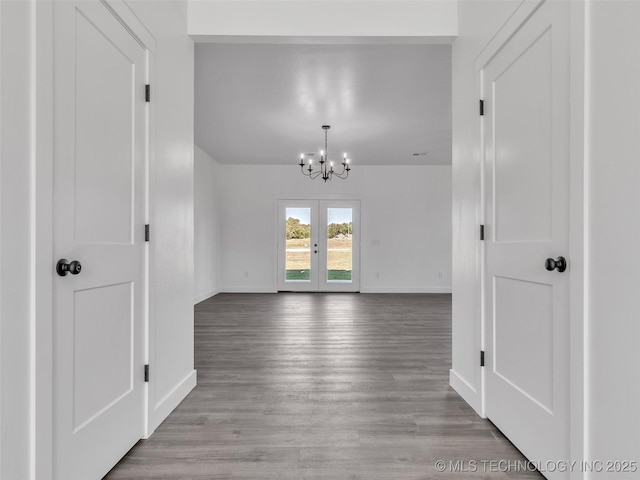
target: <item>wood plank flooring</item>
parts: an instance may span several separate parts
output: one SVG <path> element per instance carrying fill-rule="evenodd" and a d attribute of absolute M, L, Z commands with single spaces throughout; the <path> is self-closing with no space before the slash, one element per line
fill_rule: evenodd
<path fill-rule="evenodd" d="M 474 479 L 542 478 L 537 472 L 504 472 L 505 468 L 481 462 L 492 460 L 525 461 L 521 454 L 487 421 L 482 419 L 447 385 L 451 358 L 451 295 L 395 295 L 282 293 L 278 294 L 221 294 L 195 306 L 195 363 L 198 374 L 198 386 L 148 440 L 139 442 L 105 479 L 189 480 L 240 479 L 408 480 L 446 478 Z M 449 462 L 472 470 L 470 460 L 478 461 L 475 472 L 451 472 Z M 447 468 L 443 473 L 435 469 L 435 460 L 445 460 Z"/>

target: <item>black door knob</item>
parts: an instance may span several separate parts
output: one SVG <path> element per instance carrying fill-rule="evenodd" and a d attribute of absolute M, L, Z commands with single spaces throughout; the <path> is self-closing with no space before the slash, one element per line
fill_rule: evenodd
<path fill-rule="evenodd" d="M 564 272 L 567 267 L 567 262 L 565 258 L 560 256 L 555 259 L 551 258 L 546 259 L 545 266 L 546 270 L 551 271 L 556 270 L 559 272 Z"/>
<path fill-rule="evenodd" d="M 57 263 L 56 267 L 56 271 L 59 276 L 65 276 L 69 274 L 76 275 L 80 273 L 82 269 L 81 263 L 76 260 L 69 262 L 65 259 L 60 259 Z"/>

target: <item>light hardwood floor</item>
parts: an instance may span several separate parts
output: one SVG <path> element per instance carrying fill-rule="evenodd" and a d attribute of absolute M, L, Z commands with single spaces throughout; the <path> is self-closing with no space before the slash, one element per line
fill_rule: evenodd
<path fill-rule="evenodd" d="M 276 294 L 221 294 L 195 306 L 195 365 L 198 372 L 198 386 L 148 440 L 139 442 L 105 479 L 201 480 L 206 479 L 322 479 L 405 480 L 441 478 L 478 479 L 543 478 L 536 472 L 501 472 L 505 467 L 481 462 L 492 460 L 525 460 L 489 421 L 483 420 L 447 385 L 451 358 L 451 295 L 397 295 L 280 293 Z M 450 472 L 450 462 L 472 469 L 469 460 L 477 460 L 476 472 Z M 436 472 L 435 460 L 445 460 L 446 472 Z"/>

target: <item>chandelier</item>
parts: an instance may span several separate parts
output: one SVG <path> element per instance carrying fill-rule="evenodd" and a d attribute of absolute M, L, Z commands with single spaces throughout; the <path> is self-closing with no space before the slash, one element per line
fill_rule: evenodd
<path fill-rule="evenodd" d="M 308 163 L 305 163 L 305 155 L 304 153 L 300 155 L 300 165 L 302 174 L 309 177 L 311 179 L 322 178 L 324 181 L 331 180 L 334 176 L 344 180 L 348 177 L 350 169 L 349 160 L 346 153 L 343 154 L 343 158 L 341 164 L 343 169 L 339 172 L 334 170 L 334 162 L 328 160 L 328 156 L 327 135 L 328 131 L 331 127 L 328 125 L 323 125 L 322 128 L 325 134 L 325 149 L 320 151 L 320 156 L 319 167 L 314 170 L 313 164 L 313 159 L 309 158 Z M 307 154 L 307 156 L 313 155 L 315 154 Z"/>

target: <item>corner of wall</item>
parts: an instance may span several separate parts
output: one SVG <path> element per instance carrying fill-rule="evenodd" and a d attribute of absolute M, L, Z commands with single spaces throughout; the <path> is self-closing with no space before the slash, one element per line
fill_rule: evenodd
<path fill-rule="evenodd" d="M 147 431 L 144 438 L 148 439 L 169 414 L 176 408 L 197 384 L 197 371 L 194 369 L 183 379 L 156 404 L 154 408 L 154 415 L 150 417 Z"/>
<path fill-rule="evenodd" d="M 218 289 L 214 289 L 216 290 L 212 290 L 197 294 L 194 297 L 194 305 L 196 305 L 217 295 L 222 292 Z"/>
<path fill-rule="evenodd" d="M 468 382 L 452 368 L 450 371 L 450 380 L 449 378 L 450 385 L 474 410 L 479 416 L 484 417 L 481 394 Z"/>

